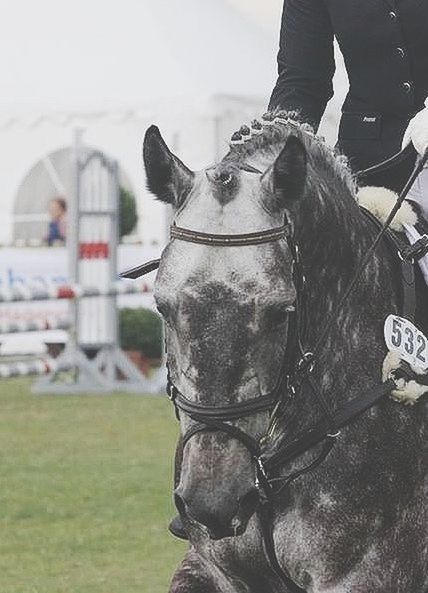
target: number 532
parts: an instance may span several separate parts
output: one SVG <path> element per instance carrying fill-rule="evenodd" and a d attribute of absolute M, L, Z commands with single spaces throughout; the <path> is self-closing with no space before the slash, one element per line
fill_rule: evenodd
<path fill-rule="evenodd" d="M 386 344 L 389 350 L 397 352 L 401 358 L 413 366 L 417 366 L 423 370 L 428 370 L 428 340 L 422 332 L 408 320 L 391 314 L 385 321 L 384 332 Z"/>

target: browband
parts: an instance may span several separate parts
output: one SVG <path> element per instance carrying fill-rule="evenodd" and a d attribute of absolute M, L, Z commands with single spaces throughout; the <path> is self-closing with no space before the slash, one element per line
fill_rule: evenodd
<path fill-rule="evenodd" d="M 242 234 L 214 234 L 199 232 L 173 225 L 171 226 L 170 233 L 171 239 L 176 239 L 193 243 L 214 246 L 239 246 L 256 245 L 279 240 L 286 236 L 289 231 L 289 224 L 284 224 L 283 226 L 272 229 L 250 233 Z"/>
<path fill-rule="evenodd" d="M 199 232 L 184 228 L 172 225 L 170 229 L 170 238 L 190 242 L 196 244 L 200 244 L 212 246 L 246 246 L 263 244 L 279 240 L 289 235 L 290 227 L 288 222 L 280 227 L 272 229 L 243 234 L 215 234 Z M 120 278 L 136 279 L 153 271 L 159 267 L 160 259 L 155 259 L 126 271 L 120 274 Z"/>

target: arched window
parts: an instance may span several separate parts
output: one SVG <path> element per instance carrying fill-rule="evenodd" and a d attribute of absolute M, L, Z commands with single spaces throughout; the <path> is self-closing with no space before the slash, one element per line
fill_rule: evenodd
<path fill-rule="evenodd" d="M 67 202 L 72 199 L 73 185 L 73 151 L 71 147 L 64 147 L 49 154 L 39 160 L 30 170 L 24 178 L 18 189 L 14 204 L 13 223 L 13 237 L 15 245 L 40 245 L 44 243 L 47 236 L 49 221 L 49 204 L 52 199 L 59 197 L 64 198 Z M 119 165 L 119 184 L 133 193 L 131 184 L 123 170 Z"/>

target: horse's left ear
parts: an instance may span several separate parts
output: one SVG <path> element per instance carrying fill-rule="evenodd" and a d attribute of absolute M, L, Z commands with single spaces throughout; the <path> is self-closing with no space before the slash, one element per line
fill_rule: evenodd
<path fill-rule="evenodd" d="M 303 196 L 305 186 L 307 157 L 306 150 L 301 140 L 296 136 L 291 135 L 287 139 L 284 147 L 274 163 L 263 175 L 261 179 L 261 183 L 265 191 L 264 199 L 267 203 L 268 208 L 273 211 L 283 210 L 289 208 Z"/>
<path fill-rule="evenodd" d="M 170 204 L 177 208 L 182 204 L 193 186 L 194 173 L 187 168 L 169 149 L 156 126 L 151 126 L 147 131 L 145 135 L 143 149 L 143 157 L 146 171 L 148 188 L 160 200 Z"/>

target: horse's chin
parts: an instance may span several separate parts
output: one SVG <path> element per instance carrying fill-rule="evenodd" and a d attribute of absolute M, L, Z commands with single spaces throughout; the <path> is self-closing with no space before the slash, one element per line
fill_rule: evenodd
<path fill-rule="evenodd" d="M 245 534 L 247 528 L 247 524 L 241 525 L 235 528 L 224 529 L 217 531 L 208 530 L 209 538 L 214 541 L 217 541 L 229 538 L 235 537 L 239 537 Z"/>
<path fill-rule="evenodd" d="M 248 519 L 230 527 L 221 527 L 219 526 L 215 528 L 209 527 L 192 520 L 189 521 L 190 525 L 193 527 L 206 538 L 214 541 L 218 541 L 230 538 L 239 537 L 245 534 L 247 530 L 248 524 L 251 517 L 248 518 Z"/>

